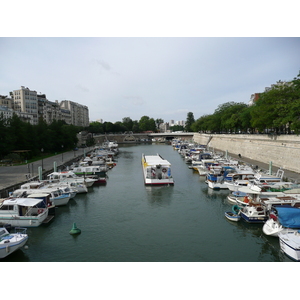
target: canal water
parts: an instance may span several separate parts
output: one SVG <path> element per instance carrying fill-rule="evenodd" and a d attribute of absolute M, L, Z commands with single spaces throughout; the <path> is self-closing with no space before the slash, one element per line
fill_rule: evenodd
<path fill-rule="evenodd" d="M 226 197 L 229 191 L 211 191 L 202 178 L 186 164 L 183 158 L 169 145 L 161 144 L 121 145 L 115 167 L 108 172 L 108 180 L 106 185 L 91 187 L 89 193 L 84 195 L 78 195 L 69 202 L 68 206 L 56 208 L 56 216 L 51 223 L 35 228 L 28 228 L 29 239 L 27 244 L 28 248 L 18 251 L 7 257 L 4 261 L 27 262 L 269 262 L 290 261 L 280 250 L 278 238 L 266 237 L 262 232 L 262 225 L 256 224 L 248 224 L 242 221 L 234 223 L 227 220 L 224 216 L 224 212 L 231 209 L 231 204 L 227 202 Z M 174 186 L 146 187 L 143 180 L 141 165 L 141 154 L 160 154 L 172 164 L 172 172 L 175 182 Z M 81 230 L 81 234 L 76 236 L 69 235 L 74 221 Z"/>

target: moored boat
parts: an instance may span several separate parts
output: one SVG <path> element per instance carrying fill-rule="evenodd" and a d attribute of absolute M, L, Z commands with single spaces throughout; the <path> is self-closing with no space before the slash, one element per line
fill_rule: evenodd
<path fill-rule="evenodd" d="M 237 222 L 238 221 L 239 221 L 241 217 L 240 216 L 240 215 L 235 213 L 231 211 L 226 211 L 225 214 L 225 216 L 228 220 Z"/>
<path fill-rule="evenodd" d="M 287 256 L 296 261 L 300 261 L 300 234 L 299 230 L 295 229 L 288 229 L 290 230 L 279 232 L 278 234 L 280 246 L 281 249 Z"/>
<path fill-rule="evenodd" d="M 26 228 L 15 228 L 16 232 L 12 233 L 8 232 L 6 228 L 4 227 L 0 227 L 0 259 L 7 257 L 9 255 L 19 249 L 25 245 L 28 239 L 28 235 L 26 233 Z"/>
<path fill-rule="evenodd" d="M 144 180 L 145 185 L 153 185 L 174 184 L 174 180 L 171 173 L 171 166 L 170 162 L 169 162 L 163 158 L 158 154 L 154 155 L 146 155 L 142 154 L 142 164 Z"/>
<path fill-rule="evenodd" d="M 48 181 L 52 182 L 69 183 L 80 183 L 86 185 L 87 187 L 91 187 L 96 181 L 96 179 L 89 178 L 87 177 L 83 177 L 77 176 L 74 172 L 70 171 L 64 171 L 62 172 L 53 172 L 48 175 L 47 174 Z"/>
<path fill-rule="evenodd" d="M 48 208 L 45 204 L 42 199 L 24 198 L 10 198 L 6 199 L 3 199 L 0 205 L 0 224 L 8 224 L 14 227 L 37 227 L 41 225 L 46 219 L 48 215 Z"/>

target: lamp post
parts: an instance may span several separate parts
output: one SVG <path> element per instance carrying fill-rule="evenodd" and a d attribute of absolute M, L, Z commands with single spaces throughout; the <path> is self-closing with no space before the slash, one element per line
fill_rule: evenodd
<path fill-rule="evenodd" d="M 43 153 L 44 149 L 42 147 L 41 151 L 42 155 L 42 172 L 44 168 L 43 167 Z"/>
<path fill-rule="evenodd" d="M 63 150 L 64 146 L 62 145 L 61 144 L 62 150 L 62 163 L 63 161 Z"/>

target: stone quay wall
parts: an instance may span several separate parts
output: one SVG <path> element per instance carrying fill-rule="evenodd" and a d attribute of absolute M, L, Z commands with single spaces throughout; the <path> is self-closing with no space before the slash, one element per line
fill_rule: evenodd
<path fill-rule="evenodd" d="M 236 155 L 240 154 L 245 157 L 268 164 L 272 161 L 272 165 L 281 168 L 295 172 L 300 173 L 300 136 L 294 135 L 279 135 L 257 134 L 207 134 L 195 133 L 193 138 L 196 143 L 207 145 L 215 150 L 231 153 Z"/>

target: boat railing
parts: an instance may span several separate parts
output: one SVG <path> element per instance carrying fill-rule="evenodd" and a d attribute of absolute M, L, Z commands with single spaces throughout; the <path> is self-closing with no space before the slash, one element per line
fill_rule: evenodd
<path fill-rule="evenodd" d="M 26 234 L 27 230 L 27 228 L 21 227 L 15 227 L 15 233 L 18 234 Z"/>

